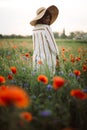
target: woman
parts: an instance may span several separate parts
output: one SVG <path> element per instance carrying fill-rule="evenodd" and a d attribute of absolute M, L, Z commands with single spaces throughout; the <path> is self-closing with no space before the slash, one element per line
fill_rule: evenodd
<path fill-rule="evenodd" d="M 57 7 L 53 5 L 47 8 L 47 9 L 43 7 L 39 8 L 36 13 L 37 13 L 37 15 L 30 23 L 33 27 L 34 25 L 33 34 L 33 51 L 34 49 L 33 56 L 33 62 L 34 70 L 38 70 L 45 71 L 49 69 L 52 74 L 55 74 L 56 64 L 59 64 L 58 63 L 59 52 L 55 41 L 54 36 L 50 27 L 50 26 L 56 19 L 59 13 L 59 11 Z M 57 59 L 57 63 L 56 62 Z"/>

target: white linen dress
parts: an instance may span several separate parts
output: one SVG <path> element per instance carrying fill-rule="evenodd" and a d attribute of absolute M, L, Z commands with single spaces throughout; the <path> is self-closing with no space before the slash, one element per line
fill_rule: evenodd
<path fill-rule="evenodd" d="M 44 69 L 49 69 L 50 72 L 54 74 L 55 74 L 56 60 L 56 56 L 60 55 L 59 54 L 59 52 L 55 41 L 54 36 L 51 29 L 49 25 L 41 24 L 36 24 L 38 25 L 34 26 L 33 33 L 33 66 L 34 70 L 41 70 L 42 72 L 46 70 Z"/>

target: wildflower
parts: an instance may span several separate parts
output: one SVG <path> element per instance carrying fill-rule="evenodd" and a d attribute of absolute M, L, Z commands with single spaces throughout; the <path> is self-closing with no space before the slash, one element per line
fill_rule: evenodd
<path fill-rule="evenodd" d="M 15 49 L 18 47 L 15 45 L 12 47 Z"/>
<path fill-rule="evenodd" d="M 64 72 L 63 71 L 59 71 L 58 74 L 60 75 L 64 75 Z"/>
<path fill-rule="evenodd" d="M 14 79 L 13 78 L 13 77 L 10 73 L 8 76 L 9 81 L 10 80 Z"/>
<path fill-rule="evenodd" d="M 33 95 L 32 94 L 31 99 L 35 99 L 34 100 L 37 98 L 35 97 L 37 96 Z"/>
<path fill-rule="evenodd" d="M 79 81 L 80 80 L 80 76 L 77 76 L 77 80 Z"/>
<path fill-rule="evenodd" d="M 31 72 L 31 75 L 34 76 L 35 75 L 35 71 L 37 70 L 35 70 Z"/>
<path fill-rule="evenodd" d="M 5 78 L 2 76 L 0 76 L 0 83 L 5 83 Z"/>
<path fill-rule="evenodd" d="M 74 89 L 76 90 L 72 90 L 70 93 L 70 95 L 75 97 L 79 99 L 85 99 L 86 98 L 86 94 L 79 89 Z"/>
<path fill-rule="evenodd" d="M 71 62 L 74 63 L 75 62 L 75 58 L 73 58 L 75 57 L 71 58 Z"/>
<path fill-rule="evenodd" d="M 61 77 L 57 76 L 56 75 L 53 79 L 53 88 L 56 90 L 64 85 L 65 81 L 65 79 Z"/>
<path fill-rule="evenodd" d="M 82 73 L 78 70 L 74 70 L 73 72 L 76 76 L 80 76 L 81 74 Z"/>
<path fill-rule="evenodd" d="M 13 80 L 12 78 L 11 82 L 12 84 L 16 84 L 16 80 Z"/>
<path fill-rule="evenodd" d="M 39 82 L 43 82 L 45 84 L 49 83 L 48 82 L 48 78 L 44 75 L 42 75 L 42 74 L 38 76 L 37 81 Z"/>
<path fill-rule="evenodd" d="M 27 94 L 24 90 L 18 87 L 14 86 L 4 86 L 4 90 L 2 85 L 0 88 L 0 106 L 11 106 L 11 105 L 15 106 L 19 108 L 23 108 L 27 107 L 30 102 L 29 96 Z"/>
<path fill-rule="evenodd" d="M 80 61 L 81 59 L 81 57 L 76 57 L 75 59 L 76 61 Z"/>
<path fill-rule="evenodd" d="M 39 114 L 44 117 L 47 117 L 52 115 L 52 112 L 49 110 L 42 110 L 44 111 L 40 111 Z"/>
<path fill-rule="evenodd" d="M 72 77 L 76 76 L 72 73 L 67 74 L 71 77 Z"/>
<path fill-rule="evenodd" d="M 41 65 L 42 63 L 41 59 L 40 61 L 39 59 L 38 64 Z"/>
<path fill-rule="evenodd" d="M 29 82 L 28 84 L 27 82 L 23 84 L 23 88 L 24 87 L 28 88 L 29 84 Z"/>
<path fill-rule="evenodd" d="M 87 93 L 87 89 L 86 88 L 82 90 L 82 92 Z"/>
<path fill-rule="evenodd" d="M 20 115 L 21 118 L 24 119 L 29 122 L 32 121 L 33 118 L 31 113 L 29 112 L 22 112 Z"/>
<path fill-rule="evenodd" d="M 13 74 L 16 74 L 17 72 L 17 70 L 15 66 L 13 66 L 9 69 L 11 70 Z"/>
<path fill-rule="evenodd" d="M 48 99 L 51 99 L 53 97 L 49 95 L 48 94 Z"/>
<path fill-rule="evenodd" d="M 31 56 L 29 55 L 31 54 L 27 53 L 24 55 L 28 58 Z"/>
<path fill-rule="evenodd" d="M 47 87 L 47 90 L 52 90 L 52 85 L 49 84 L 45 87 Z"/>
<path fill-rule="evenodd" d="M 62 48 L 62 52 L 66 51 L 65 50 L 65 48 Z"/>
<path fill-rule="evenodd" d="M 82 70 L 85 72 L 87 70 L 87 66 L 85 64 L 82 66 Z"/>

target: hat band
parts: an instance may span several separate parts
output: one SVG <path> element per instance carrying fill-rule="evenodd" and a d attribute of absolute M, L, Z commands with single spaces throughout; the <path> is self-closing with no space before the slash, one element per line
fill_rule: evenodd
<path fill-rule="evenodd" d="M 43 8 L 41 11 L 37 13 L 38 15 L 43 11 L 45 10 Z"/>

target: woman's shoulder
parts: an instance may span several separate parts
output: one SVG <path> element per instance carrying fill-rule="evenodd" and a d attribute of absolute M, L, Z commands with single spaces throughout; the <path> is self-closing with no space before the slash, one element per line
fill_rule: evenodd
<path fill-rule="evenodd" d="M 46 30 L 44 31 L 50 30 L 50 26 L 45 24 L 37 24 L 36 26 L 35 24 L 33 31 L 43 31 Z"/>
<path fill-rule="evenodd" d="M 41 27 L 46 28 L 48 27 L 49 28 L 51 26 L 44 24 L 38 24 L 34 27 L 37 28 L 43 28 Z"/>

